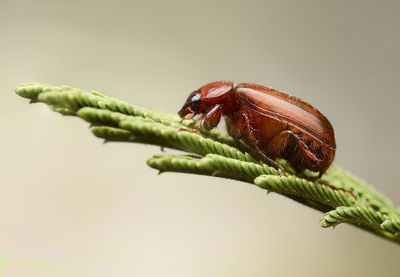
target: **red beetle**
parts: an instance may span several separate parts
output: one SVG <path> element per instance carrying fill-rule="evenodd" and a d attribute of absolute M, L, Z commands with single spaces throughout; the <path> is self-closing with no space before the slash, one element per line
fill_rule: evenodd
<path fill-rule="evenodd" d="M 266 161 L 278 168 L 285 174 L 285 169 L 273 159 L 281 157 L 289 161 L 294 168 L 300 172 L 306 169 L 319 173 L 319 177 L 324 173 L 334 160 L 336 146 L 333 128 L 327 118 L 316 109 L 307 103 L 295 97 L 273 89 L 259 85 L 246 83 L 237 84 L 227 81 L 219 81 L 204 86 L 190 94 L 179 113 L 182 119 L 190 119 L 201 113 L 201 121 L 199 127 L 191 132 L 197 132 L 202 128 L 212 129 L 218 125 L 221 115 L 225 116 L 229 134 L 236 139 L 241 139 L 252 147 Z"/>

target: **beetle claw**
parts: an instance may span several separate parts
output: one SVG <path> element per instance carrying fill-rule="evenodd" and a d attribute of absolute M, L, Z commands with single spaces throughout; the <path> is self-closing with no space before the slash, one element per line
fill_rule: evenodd
<path fill-rule="evenodd" d="M 337 187 L 326 182 L 327 181 L 319 180 L 318 180 L 314 182 L 325 186 L 326 186 L 334 190 L 338 190 L 343 192 L 345 193 L 349 193 L 356 201 L 358 198 L 357 194 L 350 190 L 344 189 L 346 188 Z"/>
<path fill-rule="evenodd" d="M 200 131 L 198 129 L 194 130 L 190 130 L 182 128 L 178 129 L 179 133 L 181 131 L 185 131 L 191 133 L 197 133 Z"/>

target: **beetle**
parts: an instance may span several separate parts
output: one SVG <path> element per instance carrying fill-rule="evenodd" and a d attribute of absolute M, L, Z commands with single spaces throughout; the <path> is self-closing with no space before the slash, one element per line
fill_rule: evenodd
<path fill-rule="evenodd" d="M 242 140 L 253 148 L 265 161 L 281 170 L 281 174 L 285 173 L 284 169 L 274 158 L 281 157 L 289 161 L 298 172 L 308 169 L 314 172 L 319 172 L 319 179 L 332 163 L 335 157 L 336 145 L 333 127 L 327 118 L 314 107 L 300 99 L 283 92 L 267 87 L 255 84 L 247 83 L 236 84 L 229 81 L 219 81 L 207 84 L 192 92 L 188 97 L 182 108 L 178 113 L 182 120 L 192 118 L 196 115 L 200 115 L 200 123 L 198 128 L 189 132 L 199 132 L 202 128 L 211 129 L 217 126 L 220 121 L 221 115 L 225 117 L 228 132 L 233 138 Z"/>

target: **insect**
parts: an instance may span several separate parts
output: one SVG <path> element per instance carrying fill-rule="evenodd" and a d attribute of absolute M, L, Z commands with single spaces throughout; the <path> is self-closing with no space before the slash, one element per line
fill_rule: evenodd
<path fill-rule="evenodd" d="M 324 173 L 334 160 L 336 147 L 334 131 L 331 124 L 325 116 L 309 104 L 291 95 L 264 86 L 247 83 L 234 84 L 228 81 L 220 81 L 205 85 L 190 94 L 179 113 L 182 119 L 191 119 L 196 115 L 200 115 L 200 123 L 197 129 L 190 132 L 199 132 L 202 128 L 211 129 L 217 126 L 222 115 L 225 117 L 228 133 L 235 139 L 241 139 L 250 146 L 267 162 L 280 169 L 283 175 L 285 172 L 284 168 L 273 159 L 280 157 L 287 159 L 298 172 L 308 169 L 314 172 L 319 172 L 318 179 Z"/>

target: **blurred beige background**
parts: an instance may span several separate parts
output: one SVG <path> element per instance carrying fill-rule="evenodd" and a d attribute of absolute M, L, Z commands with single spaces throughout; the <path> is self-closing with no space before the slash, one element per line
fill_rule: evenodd
<path fill-rule="evenodd" d="M 98 91 L 152 109 L 175 113 L 181 107 L 189 92 L 210 81 L 223 80 L 255 82 L 290 92 L 310 102 L 326 114 L 335 128 L 338 147 L 336 163 L 361 176 L 400 205 L 400 185 L 394 181 L 398 176 L 399 139 L 400 5 L 398 1 L 57 1 L 0 1 L 0 86 L 1 90 L 0 117 L 2 132 L 0 139 L 0 276 L 363 276 L 399 276 L 400 247 L 347 225 L 340 225 L 335 230 L 319 228 L 321 214 L 275 194 L 266 195 L 265 191 L 244 183 L 207 177 L 170 173 L 159 175 L 145 164 L 146 159 L 161 152 L 159 147 L 119 143 L 105 144 L 90 134 L 87 123 L 73 117 L 62 117 L 41 104 L 32 105 L 12 92 L 18 83 L 34 81 Z"/>

